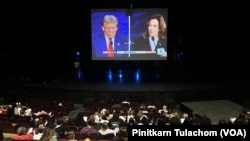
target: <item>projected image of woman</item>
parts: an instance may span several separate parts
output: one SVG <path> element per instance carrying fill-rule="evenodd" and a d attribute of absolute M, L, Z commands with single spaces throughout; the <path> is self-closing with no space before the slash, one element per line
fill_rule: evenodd
<path fill-rule="evenodd" d="M 131 49 L 131 51 L 137 51 L 136 54 L 132 54 L 132 56 L 140 57 L 138 58 L 140 59 L 142 58 L 147 59 L 144 57 L 149 57 L 150 59 L 155 58 L 155 59 L 165 57 L 166 59 L 167 55 L 167 49 L 166 51 L 167 45 L 167 41 L 166 32 L 167 28 L 166 23 L 163 16 L 160 14 L 154 14 L 147 20 L 146 25 L 147 27 L 145 32 L 139 37 L 135 39 L 135 43 Z"/>

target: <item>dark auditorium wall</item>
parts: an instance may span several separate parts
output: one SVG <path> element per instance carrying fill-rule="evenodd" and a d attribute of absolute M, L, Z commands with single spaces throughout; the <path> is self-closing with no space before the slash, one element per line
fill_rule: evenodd
<path fill-rule="evenodd" d="M 169 56 L 168 61 L 160 63 L 163 65 L 162 70 L 168 73 L 173 73 L 175 77 L 183 76 L 183 78 L 227 79 L 240 79 L 249 77 L 249 70 L 247 66 L 249 57 L 246 51 L 245 40 L 243 33 L 245 29 L 247 8 L 245 8 L 244 3 L 229 2 L 193 1 L 172 1 L 156 0 L 147 2 L 138 0 L 118 1 L 112 0 L 102 1 L 99 5 L 97 0 L 92 0 L 92 5 L 89 1 L 79 2 L 65 1 L 56 2 L 52 1 L 48 2 L 30 1 L 3 2 L 4 12 L 3 16 L 4 32 L 5 33 L 4 40 L 6 43 L 1 49 L 1 62 L 3 62 L 3 72 L 0 76 L 7 77 L 19 77 L 26 76 L 38 81 L 51 81 L 55 79 L 62 79 L 71 77 L 73 73 L 74 52 L 78 49 L 81 53 L 81 64 L 83 69 L 92 71 L 99 67 L 107 67 L 99 64 L 108 64 L 114 62 L 101 62 L 91 61 L 90 51 L 90 8 L 129 8 L 132 2 L 134 8 L 147 8 L 152 7 L 169 9 L 168 30 L 168 38 Z M 184 51 L 184 57 L 178 60 L 176 56 L 179 51 Z M 154 64 L 152 62 L 142 62 L 147 67 Z M 131 64 L 134 62 L 126 62 Z"/>

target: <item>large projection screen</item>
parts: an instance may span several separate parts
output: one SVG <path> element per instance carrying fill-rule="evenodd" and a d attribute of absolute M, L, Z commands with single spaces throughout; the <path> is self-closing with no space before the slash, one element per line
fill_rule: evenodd
<path fill-rule="evenodd" d="M 154 8 L 146 9 L 145 7 L 140 9 L 134 9 L 130 10 L 126 9 L 91 9 L 91 36 L 92 56 L 92 60 L 167 60 L 167 37 L 168 9 Z"/>

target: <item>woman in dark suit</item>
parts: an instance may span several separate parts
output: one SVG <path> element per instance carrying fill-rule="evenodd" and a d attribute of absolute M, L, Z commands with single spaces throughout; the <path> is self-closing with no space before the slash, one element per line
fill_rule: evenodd
<path fill-rule="evenodd" d="M 148 60 L 155 59 L 166 58 L 167 56 L 167 49 L 166 51 L 167 46 L 166 27 L 166 23 L 163 16 L 160 14 L 155 14 L 150 17 L 149 18 L 146 23 L 147 27 L 146 31 L 140 37 L 136 38 L 133 46 L 131 50 L 131 56 L 133 56 L 139 59 L 144 59 Z"/>

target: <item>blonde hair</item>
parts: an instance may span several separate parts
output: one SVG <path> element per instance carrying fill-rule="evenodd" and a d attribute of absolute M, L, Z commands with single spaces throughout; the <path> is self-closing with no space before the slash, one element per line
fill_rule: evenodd
<path fill-rule="evenodd" d="M 118 21 L 117 17 L 116 17 L 113 15 L 105 15 L 103 18 L 102 22 L 102 26 L 103 26 L 105 22 L 113 22 L 117 24 L 118 27 Z"/>
<path fill-rule="evenodd" d="M 51 138 L 55 137 L 56 133 L 55 128 L 50 127 L 46 127 L 44 130 L 43 134 L 40 140 L 41 141 L 50 141 L 51 139 Z"/>

